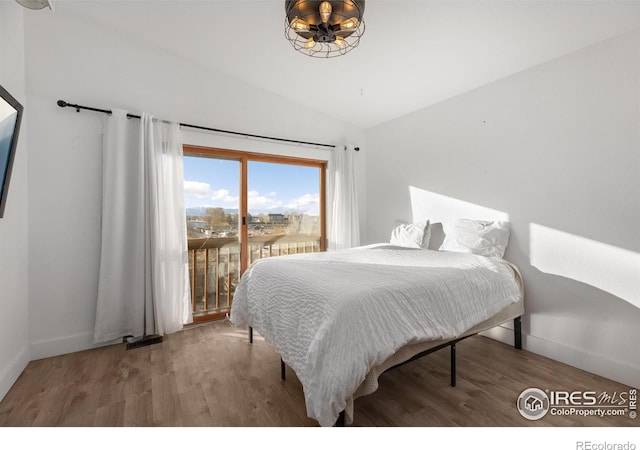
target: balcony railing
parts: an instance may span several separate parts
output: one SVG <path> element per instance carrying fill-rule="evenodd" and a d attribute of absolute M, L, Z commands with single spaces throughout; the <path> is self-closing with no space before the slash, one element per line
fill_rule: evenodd
<path fill-rule="evenodd" d="M 240 277 L 240 244 L 237 237 L 210 237 L 208 238 L 197 238 L 188 240 L 192 311 L 194 316 L 194 320 L 204 317 L 224 316 L 231 308 L 233 296 Z M 281 234 L 254 236 L 248 238 L 248 265 L 259 259 L 275 256 L 302 253 L 320 252 L 320 240 L 318 236 Z"/>

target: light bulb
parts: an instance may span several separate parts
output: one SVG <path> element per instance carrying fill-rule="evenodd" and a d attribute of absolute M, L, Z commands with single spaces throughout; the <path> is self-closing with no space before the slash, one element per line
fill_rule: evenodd
<path fill-rule="evenodd" d="M 308 23 L 303 20 L 298 18 L 299 17 L 295 17 L 291 22 L 290 25 L 292 29 L 297 32 L 306 32 L 310 31 L 310 27 Z"/>
<path fill-rule="evenodd" d="M 354 30 L 359 26 L 359 22 L 358 18 L 354 17 L 351 18 L 344 21 L 340 24 L 340 29 L 343 31 L 349 31 Z"/>
<path fill-rule="evenodd" d="M 345 39 L 339 36 L 337 36 L 334 42 L 341 50 L 346 48 L 346 43 Z"/>
<path fill-rule="evenodd" d="M 329 20 L 331 16 L 332 12 L 332 7 L 331 3 L 327 1 L 324 1 L 320 4 L 319 9 L 321 19 L 323 23 L 327 23 Z"/>
<path fill-rule="evenodd" d="M 313 49 L 316 45 L 316 40 L 315 42 L 313 38 L 310 38 L 305 41 L 304 46 L 305 49 L 309 50 Z"/>

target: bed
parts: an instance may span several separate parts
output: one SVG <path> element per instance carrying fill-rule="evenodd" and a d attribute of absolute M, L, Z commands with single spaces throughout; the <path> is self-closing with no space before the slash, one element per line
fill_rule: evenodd
<path fill-rule="evenodd" d="M 234 326 L 254 328 L 280 355 L 282 362 L 294 370 L 303 387 L 307 414 L 322 426 L 332 426 L 341 421 L 352 423 L 355 399 L 373 392 L 378 388 L 378 377 L 386 370 L 432 350 L 455 345 L 459 340 L 514 319 L 518 321 L 524 310 L 524 295 L 522 279 L 517 267 L 500 257 L 486 257 L 478 254 L 417 248 L 382 243 L 338 251 L 280 256 L 256 261 L 243 275 L 235 292 L 230 318 Z"/>

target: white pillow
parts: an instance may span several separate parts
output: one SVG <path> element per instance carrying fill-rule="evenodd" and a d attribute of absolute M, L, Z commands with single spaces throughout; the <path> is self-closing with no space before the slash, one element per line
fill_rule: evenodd
<path fill-rule="evenodd" d="M 401 224 L 395 227 L 392 231 L 390 240 L 390 244 L 403 247 L 418 248 L 427 248 L 429 244 L 431 231 L 429 219 L 415 224 Z"/>
<path fill-rule="evenodd" d="M 508 243 L 510 232 L 509 223 L 498 221 L 486 221 L 466 219 L 455 219 L 442 224 L 445 235 L 445 239 L 440 247 L 440 250 L 475 254 L 490 257 L 495 257 L 502 258 L 505 252 Z"/>

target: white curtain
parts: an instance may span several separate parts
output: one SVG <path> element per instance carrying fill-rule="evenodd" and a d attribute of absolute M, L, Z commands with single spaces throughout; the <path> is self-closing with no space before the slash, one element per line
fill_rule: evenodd
<path fill-rule="evenodd" d="M 329 236 L 329 250 L 337 250 L 355 247 L 360 245 L 359 214 L 357 193 L 356 158 L 354 146 L 335 146 L 333 160 L 329 170 L 329 186 L 332 186 L 332 208 L 330 217 Z"/>
<path fill-rule="evenodd" d="M 184 221 L 182 150 L 178 125 L 153 119 L 149 114 L 143 114 L 140 122 L 127 119 L 125 111 L 117 110 L 106 118 L 103 151 L 103 191 L 101 255 L 94 341 L 99 343 L 130 336 L 137 338 L 147 335 L 162 335 L 178 331 L 184 324 L 192 321 L 189 290 L 186 231 Z"/>
<path fill-rule="evenodd" d="M 183 186 L 184 186 L 182 151 L 179 127 L 177 123 L 154 120 L 148 113 L 143 113 L 141 118 L 140 141 L 140 152 L 144 155 L 145 163 L 145 267 L 147 267 L 145 304 L 146 334 L 169 334 L 182 329 L 184 323 L 192 322 L 188 274 L 187 243 Z"/>

